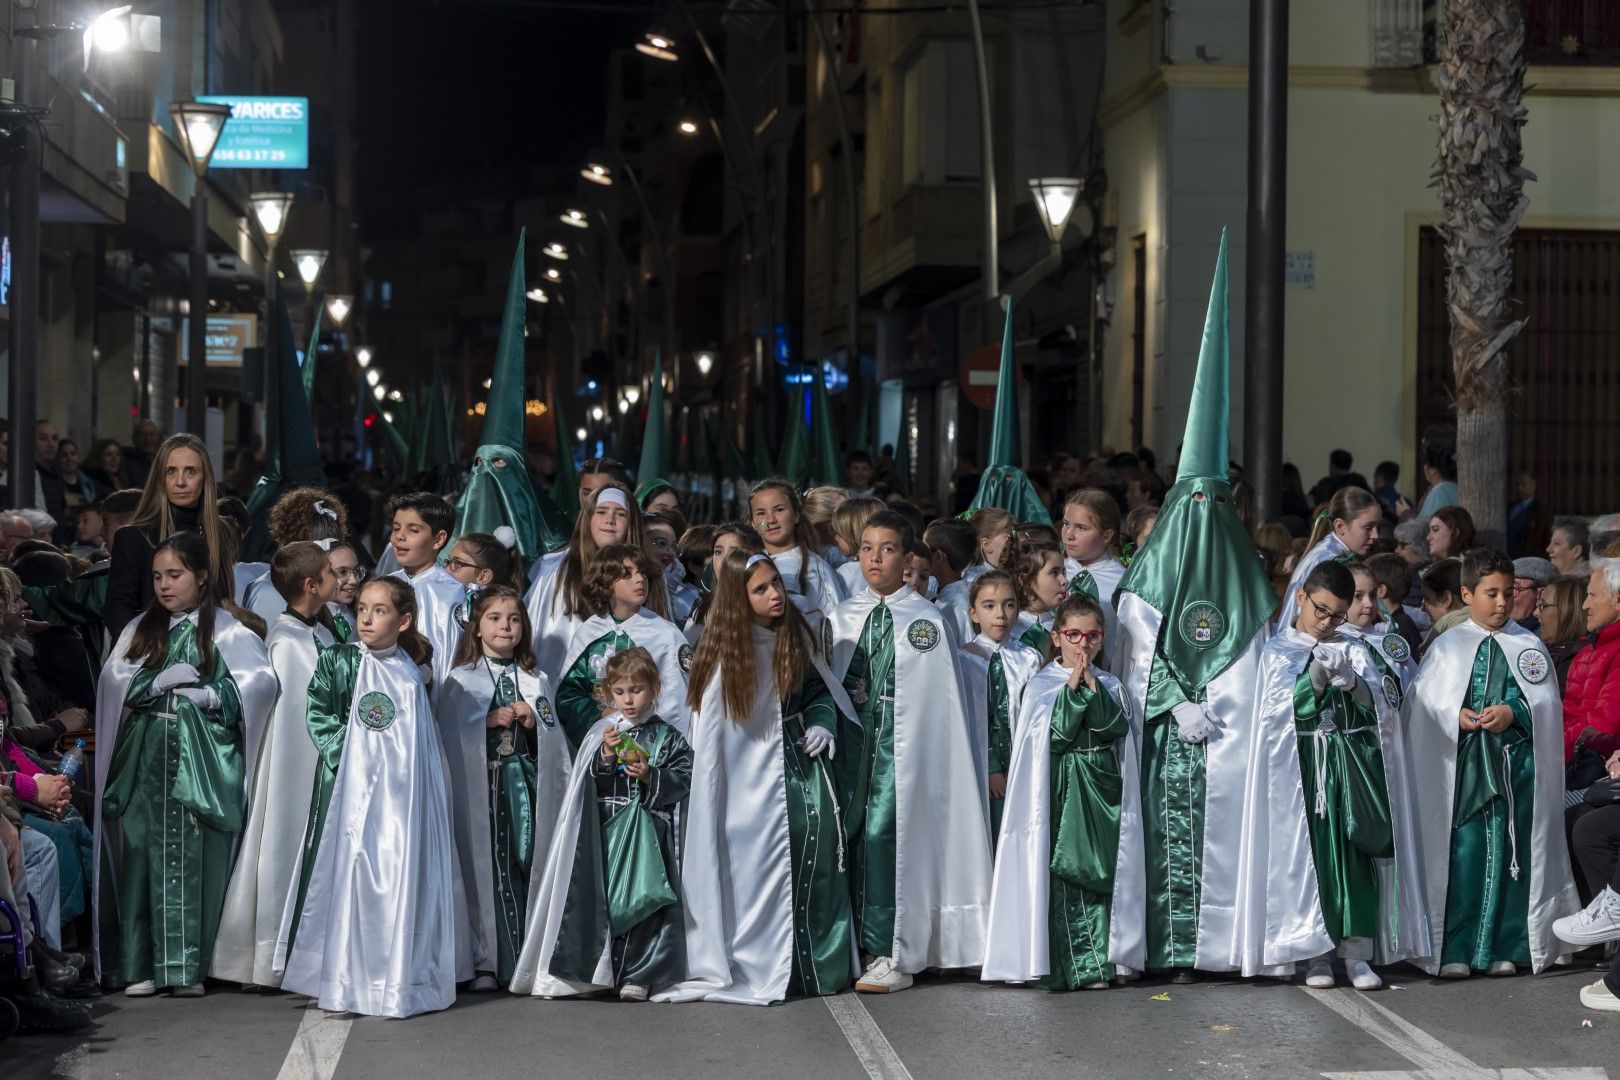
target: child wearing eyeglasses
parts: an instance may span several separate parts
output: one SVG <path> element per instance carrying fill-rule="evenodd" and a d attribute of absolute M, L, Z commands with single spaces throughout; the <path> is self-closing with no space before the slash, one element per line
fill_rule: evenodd
<path fill-rule="evenodd" d="M 1033 982 L 1047 990 L 1107 989 L 1116 978 L 1135 974 L 1125 957 L 1140 954 L 1144 930 L 1142 836 L 1136 744 L 1126 696 L 1118 680 L 1095 665 L 1105 643 L 1106 616 L 1101 604 L 1088 596 L 1069 596 L 1056 609 L 1048 664 L 1028 682 L 1016 727 L 992 889 L 983 980 Z"/>
<path fill-rule="evenodd" d="M 1429 941 L 1421 901 L 1423 887 L 1409 807 L 1392 802 L 1391 776 L 1405 777 L 1398 711 L 1401 698 L 1398 681 L 1381 676 L 1363 639 L 1341 632 L 1357 596 L 1354 575 L 1340 562 L 1326 559 L 1311 570 L 1293 596 L 1295 618 L 1268 641 L 1262 654 L 1255 695 L 1260 715 L 1247 790 L 1268 793 L 1264 806 L 1243 838 L 1240 860 L 1270 881 L 1300 882 L 1298 890 L 1265 900 L 1244 924 L 1245 954 L 1264 967 L 1305 962 L 1307 987 L 1324 990 L 1335 986 L 1333 956 L 1342 957 L 1352 986 L 1371 991 L 1383 985 L 1369 961 L 1387 964 L 1428 955 Z"/>

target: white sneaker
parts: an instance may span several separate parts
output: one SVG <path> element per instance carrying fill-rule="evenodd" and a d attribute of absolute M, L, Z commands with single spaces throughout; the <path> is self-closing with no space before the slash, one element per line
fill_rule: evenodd
<path fill-rule="evenodd" d="M 1517 975 L 1517 970 L 1516 966 L 1513 962 L 1507 961 L 1494 961 L 1489 965 L 1488 974 L 1495 977 L 1503 977 Z"/>
<path fill-rule="evenodd" d="M 1335 987 L 1335 981 L 1331 961 L 1320 958 L 1309 962 L 1307 970 L 1306 987 L 1314 989 L 1329 989 Z"/>
<path fill-rule="evenodd" d="M 1109 981 L 1105 980 L 1101 980 L 1082 985 L 1082 989 L 1087 991 L 1098 990 L 1106 990 L 1111 988 L 1113 984 Z"/>
<path fill-rule="evenodd" d="M 1595 982 L 1582 988 L 1580 992 L 1580 1001 L 1583 1006 L 1596 1010 L 1603 1011 L 1620 1012 L 1620 1000 L 1609 989 L 1603 980 L 1599 979 Z"/>
<path fill-rule="evenodd" d="M 1355 989 L 1364 991 L 1379 990 L 1383 984 L 1380 976 L 1372 970 L 1371 966 L 1364 960 L 1347 960 L 1346 965 L 1347 973 Z"/>
<path fill-rule="evenodd" d="M 856 991 L 868 993 L 890 993 L 902 991 L 913 985 L 912 976 L 896 970 L 892 957 L 878 957 L 856 984 Z"/>
<path fill-rule="evenodd" d="M 479 993 L 492 992 L 498 989 L 497 981 L 491 975 L 481 974 L 474 979 L 470 986 L 470 991 Z"/>
<path fill-rule="evenodd" d="M 621 1001 L 630 1002 L 647 1002 L 649 995 L 648 987 L 637 984 L 626 984 L 619 990 L 619 997 Z"/>
<path fill-rule="evenodd" d="M 177 998 L 203 998 L 206 994 L 206 990 L 204 984 L 200 982 L 188 986 L 175 988 L 172 995 Z"/>
<path fill-rule="evenodd" d="M 1574 915 L 1555 920 L 1553 928 L 1557 937 L 1566 942 L 1583 947 L 1605 943 L 1620 938 L 1620 895 L 1606 885 L 1586 909 Z"/>
<path fill-rule="evenodd" d="M 137 998 L 156 996 L 157 990 L 155 980 L 149 979 L 127 985 L 123 992 L 126 997 Z"/>
<path fill-rule="evenodd" d="M 1465 979 L 1471 977 L 1472 971 L 1468 964 L 1460 963 L 1447 963 L 1442 965 L 1439 971 L 1439 977 L 1443 979 Z"/>

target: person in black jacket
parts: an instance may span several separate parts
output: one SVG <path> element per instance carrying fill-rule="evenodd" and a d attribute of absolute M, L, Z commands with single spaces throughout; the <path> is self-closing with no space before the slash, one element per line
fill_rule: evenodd
<path fill-rule="evenodd" d="M 238 541 L 235 529 L 222 518 L 218 509 L 220 493 L 205 444 L 193 434 L 177 434 L 166 439 L 158 449 L 134 519 L 113 536 L 103 625 L 113 640 L 151 605 L 154 595 L 151 579 L 151 563 L 156 546 L 175 532 L 189 531 L 201 534 L 207 544 L 210 563 L 208 581 L 219 603 L 233 598 L 233 571 Z"/>

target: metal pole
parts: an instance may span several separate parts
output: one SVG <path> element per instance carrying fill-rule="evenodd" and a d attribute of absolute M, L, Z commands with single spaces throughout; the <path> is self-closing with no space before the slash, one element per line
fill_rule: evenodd
<path fill-rule="evenodd" d="M 847 313 L 852 386 L 856 384 L 859 374 L 860 352 L 860 208 L 857 204 L 857 190 L 854 172 L 853 149 L 844 97 L 836 83 L 836 56 L 819 15 L 812 13 L 807 17 L 813 27 L 829 73 L 827 88 L 835 107 L 833 111 L 838 124 L 840 151 L 850 238 L 847 247 L 849 286 Z M 863 398 L 867 395 L 868 389 L 862 382 L 861 391 Z"/>
<path fill-rule="evenodd" d="M 981 163 L 983 206 L 982 270 L 983 298 L 987 304 L 995 304 L 999 295 L 997 197 L 993 140 L 993 120 L 985 43 L 977 0 L 968 0 L 978 87 L 981 142 Z M 988 320 L 981 336 L 986 337 L 994 330 Z"/>
<path fill-rule="evenodd" d="M 206 441 L 206 327 L 208 304 L 207 224 L 206 196 L 203 178 L 198 177 L 192 198 L 193 232 L 190 256 L 191 289 L 188 328 L 187 427 L 191 433 Z"/>
<path fill-rule="evenodd" d="M 1247 356 L 1244 379 L 1246 420 L 1243 464 L 1256 490 L 1259 521 L 1273 520 L 1280 514 L 1281 448 L 1283 405 L 1284 295 L 1288 31 L 1288 0 L 1251 0 L 1248 136 L 1248 188 L 1245 336 Z"/>
<path fill-rule="evenodd" d="M 626 160 L 621 160 L 622 169 L 638 201 L 652 237 L 660 272 L 665 281 L 665 293 L 662 307 L 663 321 L 663 355 L 669 364 L 676 364 L 675 340 L 674 299 L 675 284 L 661 230 L 646 198 L 644 190 L 635 171 Z"/>
<path fill-rule="evenodd" d="M 39 129 L 31 123 L 22 129 L 26 156 L 11 168 L 10 184 L 13 272 L 10 296 L 8 391 L 11 421 L 10 450 L 11 503 L 16 507 L 31 507 L 36 503 L 34 423 L 37 408 L 40 239 L 39 204 L 41 149 Z M 31 39 L 22 43 L 20 75 L 36 47 Z M 28 83 L 20 78 L 19 90 Z"/>
<path fill-rule="evenodd" d="M 264 355 L 262 400 L 264 404 L 265 428 L 265 449 L 275 436 L 280 421 L 278 340 L 279 324 L 276 301 L 276 286 L 277 282 L 275 260 L 276 244 L 272 241 L 267 246 L 264 292 L 265 312 L 263 342 Z"/>

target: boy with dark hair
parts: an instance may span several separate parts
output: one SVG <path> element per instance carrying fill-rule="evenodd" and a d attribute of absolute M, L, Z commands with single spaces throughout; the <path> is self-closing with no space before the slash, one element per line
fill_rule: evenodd
<path fill-rule="evenodd" d="M 873 496 L 873 481 L 874 469 L 870 454 L 864 450 L 856 449 L 848 452 L 845 457 L 845 470 L 849 496 L 853 498 Z"/>
<path fill-rule="evenodd" d="M 270 624 L 267 641 L 270 662 L 281 688 L 260 742 L 246 746 L 248 816 L 215 943 L 211 972 L 214 977 L 244 984 L 279 987 L 282 977 L 274 971 L 274 953 L 287 894 L 299 869 L 318 754 L 307 729 L 307 692 L 320 653 L 346 640 L 347 625 L 335 622 L 328 609 L 338 586 L 326 551 L 316 543 L 301 540 L 278 549 L 272 559 L 269 579 L 287 606 Z"/>
<path fill-rule="evenodd" d="M 891 511 L 878 511 L 866 522 L 858 552 L 865 588 L 830 612 L 825 628 L 831 667 L 858 710 L 864 737 L 846 761 L 860 779 L 845 822 L 851 845 L 850 883 L 858 940 L 866 962 L 856 990 L 886 994 L 908 988 L 914 974 L 928 967 L 970 967 L 982 964 L 991 876 L 987 775 L 984 760 L 985 731 L 973 732 L 964 706 L 967 698 L 957 658 L 957 643 L 944 615 L 905 584 L 907 554 L 916 539 L 907 519 Z"/>
<path fill-rule="evenodd" d="M 1514 566 L 1503 552 L 1478 547 L 1462 556 L 1460 593 L 1470 616 L 1431 642 L 1407 699 L 1406 722 L 1412 760 L 1423 763 L 1425 778 L 1415 792 L 1426 863 L 1429 928 L 1435 952 L 1422 966 L 1444 978 L 1465 978 L 1477 971 L 1510 976 L 1523 964 L 1538 972 L 1566 951 L 1556 938 L 1553 923 L 1579 909 L 1563 829 L 1564 771 L 1561 704 L 1552 665 L 1539 639 L 1511 621 Z"/>
<path fill-rule="evenodd" d="M 426 491 L 396 495 L 388 501 L 384 512 L 389 523 L 389 544 L 400 569 L 391 575 L 409 583 L 416 595 L 418 628 L 433 647 L 432 664 L 433 685 L 442 686 L 452 666 L 462 627 L 456 615 L 465 609 L 466 589 L 438 561 L 453 528 L 454 512 L 444 497 Z"/>
<path fill-rule="evenodd" d="M 930 523 L 924 533 L 924 541 L 930 554 L 931 572 L 939 587 L 934 602 L 949 618 L 963 644 L 974 638 L 969 617 L 969 584 L 962 576 L 978 552 L 978 535 L 973 525 L 960 518 L 945 518 Z"/>
<path fill-rule="evenodd" d="M 1412 591 L 1412 567 L 1403 556 L 1395 553 L 1383 553 L 1366 558 L 1365 566 L 1378 585 L 1377 597 L 1382 611 L 1391 627 L 1390 632 L 1399 634 L 1406 644 L 1414 650 L 1422 640 L 1422 632 L 1404 603 Z"/>
<path fill-rule="evenodd" d="M 1396 487 L 1400 473 L 1400 467 L 1396 462 L 1386 460 L 1381 462 L 1376 466 L 1373 479 L 1374 486 L 1372 492 L 1380 503 L 1385 517 L 1393 523 L 1398 517 L 1397 504 L 1403 499 Z"/>

